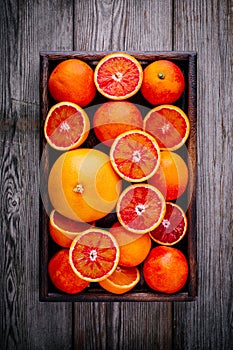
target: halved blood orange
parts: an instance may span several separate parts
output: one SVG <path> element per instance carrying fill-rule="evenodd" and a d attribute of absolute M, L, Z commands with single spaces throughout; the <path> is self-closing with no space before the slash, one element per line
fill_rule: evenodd
<path fill-rule="evenodd" d="M 143 131 L 137 130 L 132 130 L 121 134 L 115 139 L 111 147 L 110 152 L 110 159 L 113 167 L 116 172 L 124 179 L 128 181 L 135 182 L 140 182 L 144 181 L 148 179 L 154 175 L 159 166 L 160 160 L 160 150 L 158 145 L 155 139 L 149 134 Z"/>
<path fill-rule="evenodd" d="M 140 234 L 149 232 L 158 226 L 162 221 L 165 214 L 166 207 L 166 203 L 164 198 L 160 191 L 156 188 L 148 184 L 136 184 L 127 187 L 121 194 L 118 200 L 116 208 L 118 219 L 122 226 L 132 232 Z"/>
<path fill-rule="evenodd" d="M 115 270 L 108 278 L 101 281 L 99 283 L 101 287 L 110 292 L 116 294 L 122 294 L 129 291 L 130 290 L 136 286 L 140 279 L 140 273 L 138 268 L 136 267 L 122 267 L 118 266 Z"/>
<path fill-rule="evenodd" d="M 141 65 L 137 59 L 130 55 L 122 52 L 114 52 L 116 53 L 109 54 L 102 58 L 97 65 L 94 74 L 94 81 L 98 91 L 107 98 L 114 100 L 123 100 L 128 98 L 132 96 L 137 93 L 141 86 L 143 77 L 143 71 Z"/>
<path fill-rule="evenodd" d="M 178 107 L 173 105 L 161 105 L 150 110 L 145 117 L 143 123 L 143 129 L 150 134 L 156 139 L 161 150 L 176 150 L 182 146 L 186 141 L 189 135 L 190 131 L 190 123 L 188 118 L 184 111 Z"/>
<path fill-rule="evenodd" d="M 185 214 L 182 208 L 176 204 L 171 202 L 166 202 L 166 212 L 164 217 L 160 225 L 149 233 L 150 237 L 157 243 L 163 245 L 171 246 L 179 242 L 183 238 L 186 233 L 187 229 L 187 219 Z"/>
<path fill-rule="evenodd" d="M 68 248 L 69 248 L 73 240 L 77 235 L 90 228 L 94 225 L 94 222 L 90 223 L 74 221 L 62 215 L 58 212 L 56 210 L 52 210 L 50 216 L 49 227 L 49 231 L 51 236 L 54 241 L 54 242 L 63 247 Z"/>
<path fill-rule="evenodd" d="M 100 229 L 94 228 L 85 231 L 74 239 L 70 247 L 70 252 L 69 257 L 71 266 L 74 272 L 81 278 L 87 281 L 94 282 L 98 282 L 110 276 L 116 268 L 119 260 L 119 247 L 117 242 L 113 236 L 107 231 Z"/>
<path fill-rule="evenodd" d="M 82 144 L 86 139 L 89 133 L 90 129 L 90 123 L 89 118 L 85 111 L 82 108 L 75 104 L 70 102 L 60 102 L 51 107 L 47 115 L 44 126 L 44 134 L 47 141 L 49 145 L 55 149 L 63 151 L 66 150 L 70 150 L 76 148 Z"/>

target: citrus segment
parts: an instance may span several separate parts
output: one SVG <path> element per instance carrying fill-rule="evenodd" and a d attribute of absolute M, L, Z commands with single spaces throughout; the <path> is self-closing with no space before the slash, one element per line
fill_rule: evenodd
<path fill-rule="evenodd" d="M 142 129 L 143 124 L 143 120 L 142 115 L 140 111 L 134 104 L 127 101 L 108 101 L 110 102 L 103 103 L 97 110 L 94 115 L 93 121 L 94 131 L 98 139 L 102 142 L 108 146 L 111 146 L 115 138 L 120 134 L 129 130 L 136 129 Z"/>
<path fill-rule="evenodd" d="M 102 280 L 106 278 L 113 273 L 117 266 L 119 259 L 119 248 L 117 243 L 114 237 L 108 232 L 104 230 L 100 229 L 89 229 L 78 236 L 74 239 L 71 245 L 70 249 L 70 253 L 69 257 L 71 266 L 75 273 L 81 278 L 87 281 L 93 282 L 97 282 Z"/>
<path fill-rule="evenodd" d="M 179 198 L 185 191 L 187 187 L 189 176 L 189 171 L 185 161 L 183 160 L 181 156 L 171 151 L 161 151 L 160 156 L 160 164 L 158 169 L 156 173 L 148 180 L 150 184 L 158 188 L 162 193 L 167 200 L 173 200 Z"/>
<path fill-rule="evenodd" d="M 76 148 L 82 144 L 86 139 L 89 133 L 90 129 L 90 124 L 89 119 L 86 113 L 82 108 L 75 104 L 70 102 L 60 102 L 52 107 L 49 111 L 46 118 L 44 126 L 44 131 L 45 137 L 49 145 L 55 149 L 60 150 L 68 150 Z"/>
<path fill-rule="evenodd" d="M 140 88 L 142 83 L 143 73 L 142 68 L 139 62 L 132 56 L 128 54 L 119 52 L 120 53 L 115 53 L 109 54 L 100 60 L 96 67 L 94 74 L 94 81 L 96 85 L 97 89 L 101 94 L 110 99 L 117 100 L 127 99 L 137 93 Z"/>
<path fill-rule="evenodd" d="M 143 71 L 143 80 L 141 88 L 141 92 L 144 98 L 150 103 L 154 105 L 167 104 L 171 104 L 176 101 L 180 98 L 184 90 L 185 86 L 185 82 L 183 74 L 180 68 L 174 63 L 170 61 L 166 60 L 159 60 L 149 64 Z"/>
<path fill-rule="evenodd" d="M 109 156 L 99 150 L 84 148 L 74 150 L 63 153 L 54 163 L 49 175 L 48 184 L 48 191 L 50 200 L 54 208 L 61 214 L 73 220 L 89 222 L 97 220 L 103 217 L 112 211 L 116 204 L 121 190 L 121 179 L 112 168 Z"/>
<path fill-rule="evenodd" d="M 116 209 L 119 222 L 127 229 L 132 232 L 140 234 L 149 232 L 160 224 L 164 216 L 166 207 L 165 200 L 163 196 L 160 191 L 156 188 L 150 185 L 146 184 L 138 184 L 136 185 L 132 185 L 126 188 L 121 194 L 117 203 Z"/>
<path fill-rule="evenodd" d="M 167 149 L 170 150 L 176 150 L 182 146 L 186 141 L 189 135 L 190 129 L 190 123 L 188 118 L 184 112 L 178 107 L 171 105 L 163 105 L 155 108 L 149 111 L 144 120 L 143 125 L 144 130 L 152 135 L 156 140 L 161 150 Z"/>
<path fill-rule="evenodd" d="M 171 246 L 179 242 L 183 238 L 186 233 L 187 229 L 187 219 L 185 214 L 181 207 L 171 202 L 166 202 L 166 212 L 164 217 L 160 225 L 156 228 L 150 232 L 150 236 L 155 242 L 159 244 Z"/>
<path fill-rule="evenodd" d="M 60 214 L 55 210 L 52 210 L 51 215 L 50 213 L 49 230 L 50 234 L 55 243 L 56 243 L 61 246 L 67 248 L 69 248 L 73 240 L 77 235 L 90 228 L 95 223 L 89 223 L 74 221 Z"/>
<path fill-rule="evenodd" d="M 140 273 L 138 268 L 136 267 L 122 267 L 118 266 L 115 270 L 108 278 L 101 281 L 99 283 L 101 287 L 110 292 L 116 294 L 122 294 L 127 292 L 136 286 L 140 279 Z"/>
<path fill-rule="evenodd" d="M 179 250 L 175 248 L 171 247 L 162 246 L 158 246 L 153 248 L 144 263 L 143 268 L 143 273 L 145 281 L 151 289 L 161 292 L 168 293 L 168 294 L 177 292 L 184 287 L 188 277 L 188 265 L 187 260 L 183 253 Z"/>
<path fill-rule="evenodd" d="M 48 266 L 48 272 L 51 280 L 55 287 L 64 292 L 70 294 L 75 294 L 80 292 L 84 290 L 89 284 L 88 282 L 80 278 L 75 274 L 70 265 L 69 260 L 69 250 L 65 249 L 62 249 L 55 254 L 50 260 Z"/>
<path fill-rule="evenodd" d="M 141 182 L 146 180 L 153 176 L 158 168 L 160 160 L 160 150 L 156 141 L 152 136 L 148 134 L 143 131 L 137 130 L 132 130 L 119 135 L 117 138 L 116 138 L 111 147 L 110 152 L 110 159 L 113 167 L 118 174 L 123 178 L 128 181 L 137 182 Z"/>
<path fill-rule="evenodd" d="M 56 66 L 52 72 L 49 78 L 48 83 L 48 87 L 51 94 L 55 101 L 66 101 L 73 102 L 77 104 L 82 107 L 87 105 L 94 99 L 96 92 L 96 88 L 94 82 L 94 73 L 90 66 L 85 62 L 78 59 L 69 59 L 63 61 Z"/>
<path fill-rule="evenodd" d="M 135 233 L 131 232 L 127 230 L 117 222 L 112 225 L 110 229 L 111 234 L 115 237 L 118 243 L 120 251 L 120 256 L 119 260 L 118 265 L 123 266 L 129 267 L 136 266 L 143 262 L 147 256 L 151 248 L 151 241 L 150 237 L 148 233 L 139 235 Z"/>

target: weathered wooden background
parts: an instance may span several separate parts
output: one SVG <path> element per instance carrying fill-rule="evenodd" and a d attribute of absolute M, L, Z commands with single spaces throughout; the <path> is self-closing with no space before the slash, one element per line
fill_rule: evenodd
<path fill-rule="evenodd" d="M 233 348 L 232 219 L 232 119 L 232 0 L 76 0 L 23 0 L 2 0 L 0 11 L 0 41 L 1 45 L 0 62 L 1 111 L 0 116 L 0 204 L 1 210 L 0 233 L 0 348 L 12 350 L 57 349 L 147 349 L 204 349 L 227 350 Z M 196 302 L 184 303 L 107 302 L 103 303 L 39 303 L 39 220 L 38 216 L 39 198 L 39 50 L 96 50 L 151 50 L 158 51 L 175 50 L 198 51 L 198 106 L 197 110 L 198 130 L 198 172 L 197 211 L 198 298 Z"/>

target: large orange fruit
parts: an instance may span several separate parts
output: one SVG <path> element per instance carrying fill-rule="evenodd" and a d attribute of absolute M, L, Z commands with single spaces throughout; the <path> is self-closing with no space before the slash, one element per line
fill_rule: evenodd
<path fill-rule="evenodd" d="M 166 60 L 159 60 L 149 64 L 144 70 L 143 75 L 143 80 L 141 88 L 141 92 L 145 99 L 150 103 L 154 105 L 167 104 L 171 104 L 176 101 L 180 98 L 184 90 L 185 86 L 185 82 L 183 74 L 181 70 L 177 65 L 170 61 Z"/>
<path fill-rule="evenodd" d="M 98 139 L 102 142 L 108 146 L 111 146 L 115 138 L 120 134 L 129 130 L 136 129 L 142 129 L 143 119 L 140 111 L 133 103 L 126 101 L 108 101 L 110 102 L 103 103 L 97 110 L 94 115 L 93 121 L 94 131 Z"/>
<path fill-rule="evenodd" d="M 180 148 L 186 141 L 189 135 L 190 129 L 190 123 L 188 118 L 186 114 L 179 107 L 172 105 L 162 105 L 156 107 L 149 111 L 145 117 L 143 122 L 143 126 L 144 130 L 152 135 L 156 140 L 161 150 L 167 149 L 168 150 L 176 150 Z"/>
<path fill-rule="evenodd" d="M 117 267 L 113 273 L 107 278 L 99 282 L 100 286 L 106 290 L 112 293 L 117 294 L 121 294 L 125 293 L 129 291 L 136 286 L 140 279 L 140 273 L 138 268 L 136 267 L 123 267 L 117 266 Z"/>
<path fill-rule="evenodd" d="M 58 64 L 52 72 L 49 78 L 48 85 L 49 90 L 54 100 L 59 101 L 66 101 L 73 102 L 77 104 L 82 107 L 86 106 L 92 101 L 95 96 L 96 92 L 96 88 L 94 82 L 94 73 L 90 66 L 85 62 L 78 59 L 68 59 Z"/>
<path fill-rule="evenodd" d="M 76 275 L 83 279 L 87 281 L 94 282 L 98 282 L 108 277 L 113 273 L 117 266 L 119 258 L 119 247 L 114 237 L 106 230 L 92 228 L 84 232 L 79 236 L 74 239 L 70 247 L 69 259 L 72 268 Z"/>
<path fill-rule="evenodd" d="M 122 192 L 117 203 L 116 211 L 119 222 L 121 223 L 123 227 L 132 232 L 139 234 L 141 234 L 149 232 L 159 225 L 162 221 L 165 214 L 166 206 L 165 200 L 163 196 L 159 190 L 153 186 L 144 183 L 129 186 Z"/>
<path fill-rule="evenodd" d="M 108 155 L 98 150 L 81 148 L 63 153 L 54 163 L 50 172 L 48 182 L 48 191 L 51 202 L 54 208 L 61 214 L 73 220 L 89 222 L 97 220 L 103 217 L 113 210 L 115 206 L 121 190 L 121 182 L 120 178 L 113 169 Z"/>
<path fill-rule="evenodd" d="M 147 256 L 151 248 L 151 241 L 150 237 L 148 233 L 140 235 L 134 233 L 127 230 L 117 222 L 110 228 L 110 231 L 117 241 L 120 249 L 120 256 L 118 264 L 121 266 L 131 267 L 132 266 L 136 266 L 143 262 Z"/>
<path fill-rule="evenodd" d="M 90 123 L 89 118 L 85 111 L 82 108 L 75 104 L 70 102 L 61 102 L 53 106 L 52 106 L 47 115 L 44 126 L 44 134 L 47 141 L 49 145 L 55 149 L 62 151 L 68 150 L 76 148 L 82 144 L 86 139 L 89 133 L 90 129 Z"/>
<path fill-rule="evenodd" d="M 53 256 L 49 262 L 48 266 L 48 270 L 50 278 L 53 284 L 60 290 L 67 293 L 71 294 L 75 294 L 80 292 L 86 288 L 90 283 L 82 279 L 75 274 L 70 265 L 69 258 L 69 249 L 62 249 Z"/>
<path fill-rule="evenodd" d="M 96 67 L 94 74 L 94 81 L 97 88 L 100 93 L 107 98 L 114 100 L 123 100 L 128 98 L 132 96 L 138 92 L 142 84 L 143 72 L 141 65 L 134 57 L 128 54 L 121 52 L 116 52 L 107 55 L 100 60 Z"/>
<path fill-rule="evenodd" d="M 166 151 L 161 151 L 160 156 L 160 165 L 157 171 L 148 181 L 151 184 L 159 189 L 167 200 L 173 200 L 179 198 L 185 191 L 187 187 L 189 175 L 187 166 L 184 160 L 179 155 L 174 152 Z"/>
<path fill-rule="evenodd" d="M 188 265 L 187 260 L 183 253 L 179 250 L 175 248 L 163 246 L 158 246 L 153 248 L 146 259 L 143 266 L 143 272 L 144 278 L 149 287 L 157 291 L 167 293 L 173 293 L 177 292 L 184 287 L 188 277 Z"/>

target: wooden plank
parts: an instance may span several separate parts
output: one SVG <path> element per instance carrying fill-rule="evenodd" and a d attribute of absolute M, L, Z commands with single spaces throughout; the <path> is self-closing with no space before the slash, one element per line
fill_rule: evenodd
<path fill-rule="evenodd" d="M 0 78 L 2 91 L 1 96 L 0 162 L 1 168 L 0 176 L 1 192 L 0 206 L 1 210 L 0 260 L 1 274 L 0 308 L 1 312 L 0 325 L 0 343 L 2 349 L 72 349 L 72 304 L 40 303 L 39 296 L 39 151 L 39 49 L 72 49 L 73 35 L 72 11 L 73 7 L 72 1 L 57 1 L 55 10 L 55 3 L 44 1 L 37 2 L 25 1 L 20 5 L 15 1 L 8 1 L 1 5 L 1 67 Z"/>
<path fill-rule="evenodd" d="M 197 107 L 198 129 L 198 164 L 197 223 L 198 285 L 198 300 L 194 303 L 174 303 L 174 349 L 230 349 L 233 345 L 232 318 L 233 301 L 232 284 L 232 271 L 233 267 L 232 258 L 232 164 L 233 158 L 231 101 L 232 91 L 232 72 L 231 68 L 232 42 L 232 12 L 231 1 L 225 0 L 220 3 L 216 0 L 208 1 L 193 1 L 175 0 L 174 5 L 174 50 L 196 50 L 198 54 L 198 103 Z"/>
<path fill-rule="evenodd" d="M 172 50 L 172 0 L 155 0 L 145 1 L 141 0 L 99 1 L 90 0 L 88 1 L 75 3 L 74 49 L 78 51 L 84 50 L 88 51 L 131 50 L 147 51 L 151 50 Z M 171 349 L 172 326 L 171 328 L 172 308 L 171 303 L 119 302 L 87 303 L 81 302 L 74 305 L 74 349 L 81 349 L 150 349 L 156 345 L 160 349 Z"/>

